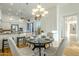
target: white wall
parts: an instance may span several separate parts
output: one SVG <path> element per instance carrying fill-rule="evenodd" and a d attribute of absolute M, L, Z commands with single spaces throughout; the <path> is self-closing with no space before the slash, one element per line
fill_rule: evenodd
<path fill-rule="evenodd" d="M 0 11 L 0 20 L 1 18 L 1 9 Z"/>
<path fill-rule="evenodd" d="M 43 29 L 45 33 L 55 31 L 57 31 L 57 7 L 56 6 L 49 9 L 48 10 L 48 14 L 44 16 L 41 20 L 42 24 L 42 29 Z M 57 35 L 55 34 L 53 34 L 54 38 L 54 43 L 53 41 L 54 46 L 58 46 L 58 42 Z"/>
<path fill-rule="evenodd" d="M 3 16 L 1 17 L 2 23 L 1 21 L 0 26 L 4 29 L 11 29 L 11 24 L 18 24 L 19 26 L 19 27 L 23 28 L 24 32 L 26 32 L 26 22 L 24 21 L 25 22 L 20 22 L 19 19 L 19 17 L 15 16 L 13 16 L 13 20 L 10 20 L 9 16 L 6 14 L 2 14 L 2 12 L 0 12 L 0 16 Z M 6 35 L 8 34 L 3 35 L 0 34 L 0 50 L 2 47 L 2 42 L 3 36 L 8 36 Z M 15 36 L 17 35 L 11 34 L 9 35 L 8 35 L 10 38 L 10 35 L 13 36 L 11 35 Z M 11 17 L 11 16 L 10 15 L 10 17 Z"/>
<path fill-rule="evenodd" d="M 26 29 L 26 22 L 24 21 L 19 21 L 20 18 L 16 16 L 8 16 L 7 14 L 3 14 L 2 17 L 2 28 L 5 29 L 11 29 L 11 24 L 18 24 L 19 26 L 19 27 L 23 28 L 24 32 Z M 12 19 L 14 20 L 10 20 L 10 17 L 14 18 Z"/>
<path fill-rule="evenodd" d="M 79 5 L 79 4 L 67 4 L 63 6 L 60 6 L 59 11 L 59 16 L 60 14 L 59 18 L 60 22 L 59 23 L 60 31 L 59 32 L 61 35 L 61 31 L 64 35 L 65 34 L 64 29 L 65 31 L 65 21 L 63 17 L 66 16 L 73 15 L 77 15 L 78 16 L 77 23 L 77 36 L 78 34 L 77 39 L 79 39 L 79 7 L 78 9 Z M 60 36 L 60 37 L 61 37 L 62 36 Z"/>
<path fill-rule="evenodd" d="M 57 25 L 56 12 L 56 7 L 53 7 L 48 10 L 48 14 L 41 18 L 43 19 L 41 19 L 42 25 L 42 29 L 46 32 L 51 32 L 53 30 L 57 30 Z"/>
<path fill-rule="evenodd" d="M 1 26 L 1 19 L 2 13 L 0 9 L 0 11 L 0 28 Z"/>

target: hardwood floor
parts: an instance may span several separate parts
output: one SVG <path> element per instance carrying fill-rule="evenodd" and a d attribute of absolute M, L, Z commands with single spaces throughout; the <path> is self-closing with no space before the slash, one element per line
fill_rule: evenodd
<path fill-rule="evenodd" d="M 74 44 L 76 43 L 72 43 L 71 46 L 70 46 L 67 48 L 65 48 L 64 53 L 66 56 L 79 56 L 79 44 L 78 43 Z"/>
<path fill-rule="evenodd" d="M 64 51 L 64 55 L 67 56 L 79 56 L 79 48 L 66 48 Z"/>
<path fill-rule="evenodd" d="M 1 49 L 0 51 L 0 56 L 12 56 L 12 54 L 10 50 L 10 48 L 6 48 L 5 47 L 4 52 L 3 54 Z M 28 45 L 25 45 L 21 44 L 18 48 L 28 47 L 26 46 Z"/>
<path fill-rule="evenodd" d="M 64 53 L 65 56 L 79 56 L 79 46 L 75 45 L 72 45 L 72 46 L 65 48 Z M 6 48 L 4 53 L 1 52 L 1 49 L 0 52 L 0 56 L 12 56 L 11 52 L 9 48 Z M 19 49 L 20 48 L 27 47 L 27 45 L 20 45 Z"/>

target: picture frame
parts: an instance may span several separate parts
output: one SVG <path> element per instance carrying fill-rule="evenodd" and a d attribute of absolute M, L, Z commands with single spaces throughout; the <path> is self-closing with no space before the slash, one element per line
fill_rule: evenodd
<path fill-rule="evenodd" d="M 18 33 L 19 29 L 19 25 L 17 24 L 11 24 L 11 33 Z"/>
<path fill-rule="evenodd" d="M 72 34 L 76 34 L 76 24 L 70 24 L 70 33 Z"/>

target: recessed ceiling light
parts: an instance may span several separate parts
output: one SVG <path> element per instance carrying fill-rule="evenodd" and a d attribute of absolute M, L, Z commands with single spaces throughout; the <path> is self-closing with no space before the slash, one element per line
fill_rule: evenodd
<path fill-rule="evenodd" d="M 37 5 L 37 8 L 41 8 L 41 5 Z"/>

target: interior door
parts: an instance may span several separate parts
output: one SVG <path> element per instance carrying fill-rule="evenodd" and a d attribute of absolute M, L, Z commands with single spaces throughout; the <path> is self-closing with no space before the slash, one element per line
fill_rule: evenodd
<path fill-rule="evenodd" d="M 77 30 L 76 32 L 77 26 L 77 16 L 75 15 L 71 15 L 73 16 L 66 16 L 65 19 L 66 23 L 65 24 L 65 33 L 68 39 L 69 45 L 70 46 L 72 46 L 76 44 L 77 40 Z"/>

